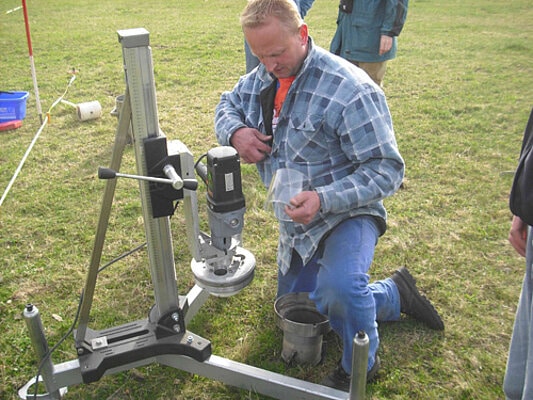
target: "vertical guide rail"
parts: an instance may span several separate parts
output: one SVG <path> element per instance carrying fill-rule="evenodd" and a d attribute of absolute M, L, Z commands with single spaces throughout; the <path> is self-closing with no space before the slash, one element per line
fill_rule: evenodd
<path fill-rule="evenodd" d="M 149 175 L 146 164 L 146 156 L 144 152 L 144 140 L 151 137 L 160 136 L 152 61 L 151 49 L 149 45 L 149 34 L 147 30 L 141 28 L 118 31 L 119 39 L 122 45 L 125 72 L 132 110 L 132 123 L 137 170 L 138 175 Z M 151 316 L 152 322 L 156 322 L 160 317 L 178 308 L 179 304 L 176 275 L 169 217 L 153 218 L 148 182 L 139 182 L 147 245 L 152 281 L 154 287 L 155 303 Z"/>

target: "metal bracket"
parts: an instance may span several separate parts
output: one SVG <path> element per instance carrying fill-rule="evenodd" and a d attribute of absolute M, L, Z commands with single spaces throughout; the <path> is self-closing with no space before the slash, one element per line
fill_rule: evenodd
<path fill-rule="evenodd" d="M 157 136 L 144 139 L 144 150 L 146 161 L 148 175 L 152 177 L 165 178 L 164 167 L 169 164 L 173 166 L 178 175 L 181 175 L 181 167 L 179 154 L 168 154 L 167 141 L 165 136 Z M 173 201 L 183 199 L 183 189 L 177 190 L 170 185 L 151 182 L 149 185 L 149 191 L 151 199 L 152 213 L 154 218 L 170 216 L 174 213 Z"/>
<path fill-rule="evenodd" d="M 107 371 L 117 367 L 160 355 L 177 354 L 184 355 L 201 362 L 206 360 L 211 354 L 211 342 L 187 331 L 175 332 L 168 328 L 161 330 L 162 326 L 152 323 L 146 319 L 136 321 L 119 326 L 99 331 L 88 330 L 88 335 L 95 338 L 89 341 L 93 342 L 97 339 L 105 337 L 109 345 L 95 348 L 92 352 L 81 355 L 79 359 L 82 378 L 84 383 L 97 382 Z"/>

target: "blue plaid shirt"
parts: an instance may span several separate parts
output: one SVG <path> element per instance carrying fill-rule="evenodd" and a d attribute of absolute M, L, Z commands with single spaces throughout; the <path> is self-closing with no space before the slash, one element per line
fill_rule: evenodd
<path fill-rule="evenodd" d="M 374 216 L 383 234 L 386 228 L 386 211 L 381 200 L 391 195 L 398 189 L 403 179 L 404 163 L 397 147 L 390 114 L 384 94 L 361 69 L 317 46 L 309 38 L 309 52 L 285 99 L 273 140 L 271 154 L 264 160 L 256 165 L 264 184 L 268 187 L 274 172 L 281 167 L 295 169 L 305 174 L 320 197 L 321 209 L 312 222 L 306 225 L 292 222 L 279 221 L 278 265 L 282 273 L 286 273 L 290 266 L 292 251 L 297 250 L 305 265 L 318 249 L 321 239 L 339 223 L 349 218 L 362 215 Z M 215 129 L 218 142 L 222 145 L 230 145 L 231 135 L 241 127 L 253 127 L 266 134 L 259 98 L 260 92 L 272 84 L 273 78 L 261 64 L 258 69 L 240 78 L 232 91 L 223 93 L 215 114 Z"/>

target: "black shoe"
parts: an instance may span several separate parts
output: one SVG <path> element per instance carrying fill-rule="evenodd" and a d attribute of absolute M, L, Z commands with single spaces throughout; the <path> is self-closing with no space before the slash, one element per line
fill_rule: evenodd
<path fill-rule="evenodd" d="M 402 267 L 393 274 L 391 278 L 395 283 L 400 293 L 401 312 L 413 317 L 418 320 L 425 323 L 431 328 L 437 330 L 444 330 L 444 325 L 442 320 L 438 313 L 428 299 L 420 293 L 416 286 L 416 281 L 405 267 Z"/>
<path fill-rule="evenodd" d="M 351 375 L 345 372 L 340 361 L 335 370 L 322 381 L 322 385 L 334 388 L 340 390 L 344 391 L 349 392 L 350 388 L 350 383 Z M 377 355 L 375 361 L 371 369 L 367 373 L 367 382 L 371 382 L 375 379 L 377 374 L 380 367 L 380 360 Z"/>

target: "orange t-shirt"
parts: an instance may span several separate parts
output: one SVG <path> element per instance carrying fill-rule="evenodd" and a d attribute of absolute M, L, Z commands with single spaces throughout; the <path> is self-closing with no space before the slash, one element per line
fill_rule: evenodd
<path fill-rule="evenodd" d="M 288 91 L 291 85 L 295 78 L 295 76 L 285 78 L 279 78 L 279 84 L 276 93 L 274 101 L 274 109 L 272 125 L 274 131 L 277 126 L 279 115 L 280 112 Z"/>

